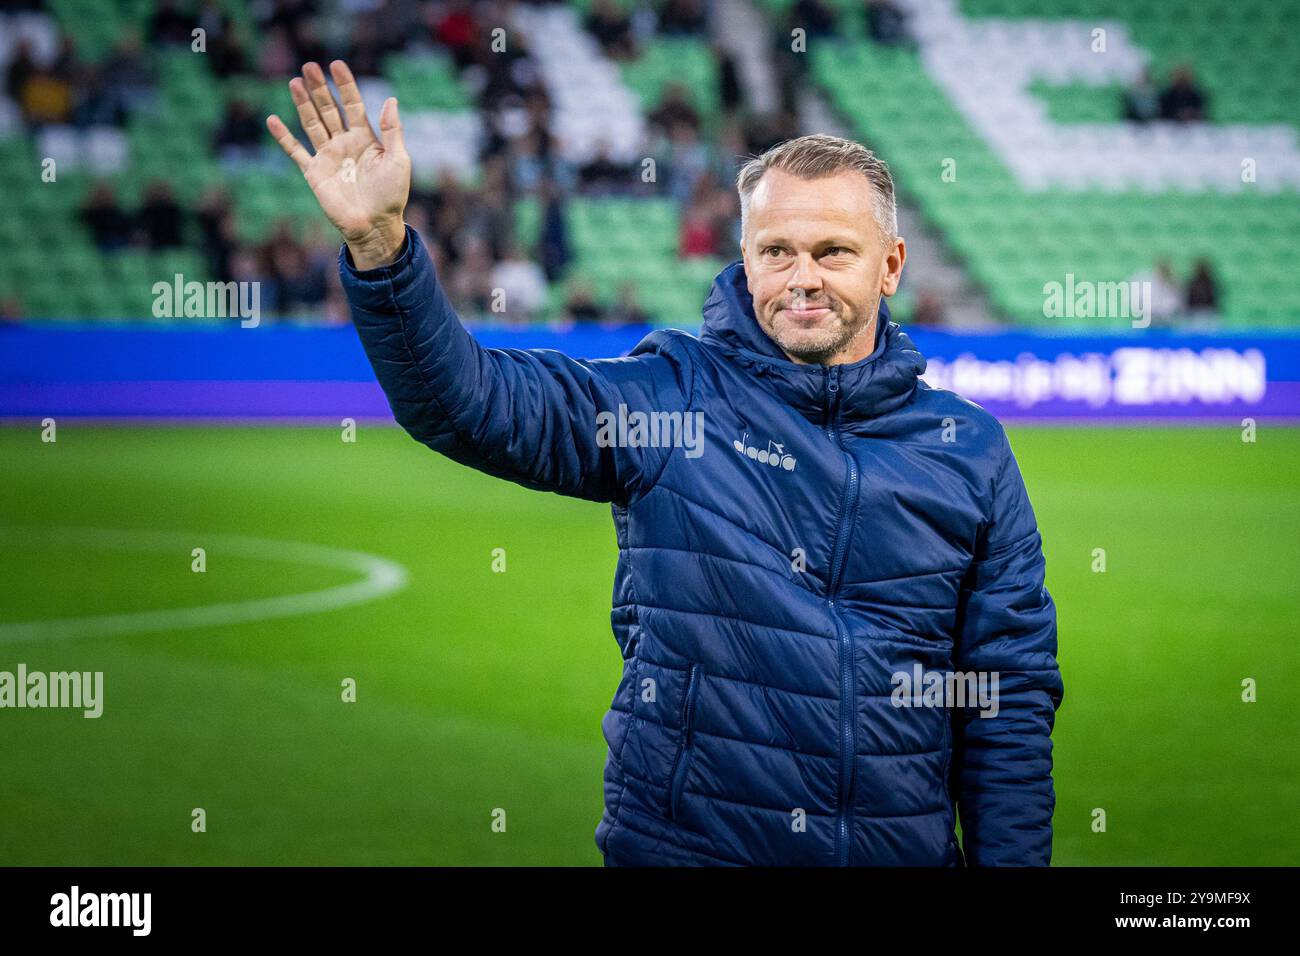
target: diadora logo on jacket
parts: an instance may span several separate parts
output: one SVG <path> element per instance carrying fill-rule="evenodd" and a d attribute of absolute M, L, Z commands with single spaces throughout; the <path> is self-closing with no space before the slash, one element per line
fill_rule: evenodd
<path fill-rule="evenodd" d="M 796 460 L 792 455 L 785 453 L 784 445 L 768 440 L 766 449 L 757 447 L 758 439 L 754 439 L 755 444 L 751 444 L 747 431 L 742 434 L 742 438 L 732 442 L 735 450 L 746 457 L 759 463 L 781 468 L 787 471 L 793 471 L 796 466 Z"/>

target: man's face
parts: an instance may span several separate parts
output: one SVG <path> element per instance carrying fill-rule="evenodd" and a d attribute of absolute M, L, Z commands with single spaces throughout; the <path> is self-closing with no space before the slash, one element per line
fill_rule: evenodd
<path fill-rule="evenodd" d="M 838 364 L 856 362 L 874 350 L 876 318 L 881 295 L 890 296 L 897 290 L 906 251 L 901 238 L 885 244 L 873 211 L 871 183 L 857 170 L 846 170 L 829 177 L 805 180 L 780 170 L 767 170 L 751 197 L 742 252 L 750 292 L 759 326 L 793 361 L 809 364 Z"/>

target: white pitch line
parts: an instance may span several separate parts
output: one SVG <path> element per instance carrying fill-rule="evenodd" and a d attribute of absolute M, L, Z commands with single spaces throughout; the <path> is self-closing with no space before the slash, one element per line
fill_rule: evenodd
<path fill-rule="evenodd" d="M 191 607 L 8 623 L 0 622 L 0 644 L 24 641 L 94 637 L 215 627 L 326 612 L 374 600 L 404 588 L 409 576 L 404 566 L 374 555 L 308 543 L 230 535 L 86 528 L 0 527 L 0 546 L 18 544 L 33 547 L 48 545 L 140 552 L 176 552 L 178 562 L 188 562 L 193 548 L 204 547 L 209 561 L 234 556 L 346 569 L 363 574 L 363 579 L 331 588 L 280 596 Z"/>

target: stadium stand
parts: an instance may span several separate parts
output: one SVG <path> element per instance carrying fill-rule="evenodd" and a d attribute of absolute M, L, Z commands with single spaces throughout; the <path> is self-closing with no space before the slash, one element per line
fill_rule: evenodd
<path fill-rule="evenodd" d="M 1008 319 L 1024 325 L 1060 325 L 1043 314 L 1043 284 L 1072 275 L 1103 283 L 1143 276 L 1167 259 L 1177 275 L 1188 275 L 1199 260 L 1210 261 L 1222 287 L 1218 310 L 1224 326 L 1287 327 L 1300 323 L 1300 288 L 1292 250 L 1300 229 L 1300 169 L 1295 127 L 1300 126 L 1300 45 L 1282 27 L 1273 4 L 1253 2 L 1210 6 L 1163 3 L 1136 6 L 1100 0 L 896 0 L 910 22 L 914 45 L 885 45 L 864 38 L 851 18 L 833 42 L 813 46 L 815 80 L 859 136 L 890 159 L 901 193 L 920 207 Z M 1121 92 L 1147 67 L 1164 76 L 1190 60 L 1211 94 L 1209 123 L 1158 121 L 1143 125 L 1120 122 Z M 1095 29 L 1106 30 L 1106 49 L 1093 51 Z M 1246 161 L 1254 178 L 1243 182 Z M 942 176 L 947 162 L 956 178 Z"/>
<path fill-rule="evenodd" d="M 471 3 L 412 0 L 3 0 L 0 4 L 0 177 L 12 185 L 0 227 L 0 315 L 13 319 L 152 321 L 153 283 L 172 278 L 261 281 L 266 313 L 307 323 L 347 321 L 334 268 L 337 242 L 298 173 L 269 140 L 262 121 L 273 111 L 297 126 L 285 85 L 304 59 L 348 59 L 374 116 L 386 95 L 399 96 L 416 173 L 410 219 L 425 234 L 452 299 L 467 318 L 491 321 L 648 318 L 664 325 L 692 325 L 713 274 L 739 253 L 734 174 L 744 156 L 801 131 L 790 92 L 815 88 L 853 133 L 891 162 L 902 200 L 920 212 L 1007 323 L 1046 326 L 1043 284 L 1072 276 L 1105 282 L 1168 274 L 1180 298 L 1189 276 L 1218 323 L 1232 328 L 1300 325 L 1300 284 L 1292 250 L 1300 229 L 1300 35 L 1289 28 L 1291 4 L 1246 0 L 1226 5 L 1077 0 L 751 0 L 768 18 L 786 95 L 777 118 L 750 112 L 702 2 Z M 518 296 L 504 315 L 492 312 L 493 287 L 545 290 Z M 790 54 L 790 29 L 805 29 L 807 53 Z M 1187 87 L 1168 93 L 1171 76 L 1187 67 Z M 1158 110 L 1180 108 L 1183 120 L 1160 119 Z M 1124 120 L 1148 106 L 1152 118 Z"/>

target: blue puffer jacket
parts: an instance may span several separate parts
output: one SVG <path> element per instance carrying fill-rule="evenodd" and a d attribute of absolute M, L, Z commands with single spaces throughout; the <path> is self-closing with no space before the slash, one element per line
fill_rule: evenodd
<path fill-rule="evenodd" d="M 415 439 L 461 463 L 533 488 L 611 503 L 619 549 L 611 618 L 624 672 L 602 727 L 609 748 L 596 842 L 610 865 L 1048 865 L 1054 800 L 1050 733 L 1064 691 L 1057 663 L 1055 607 L 1045 588 L 1040 533 L 1018 467 L 1000 423 L 979 406 L 918 380 L 926 361 L 882 306 L 875 352 L 857 363 L 827 367 L 790 363 L 756 323 L 741 261 L 730 265 L 714 280 L 699 338 L 672 329 L 650 333 L 628 358 L 575 360 L 549 350 L 485 350 L 458 324 L 418 235 L 409 229 L 401 257 L 391 266 L 358 273 L 343 249 L 339 267 L 361 339 L 397 420 Z M 952 673 L 982 676 L 997 700 L 958 706 L 926 690 Z M 692 445 L 686 417 L 698 413 L 703 443 Z M 660 429 L 637 429 L 637 416 L 658 413 Z M 965 853 L 954 838 L 959 811 Z M 683 431 L 668 433 L 674 412 Z"/>

